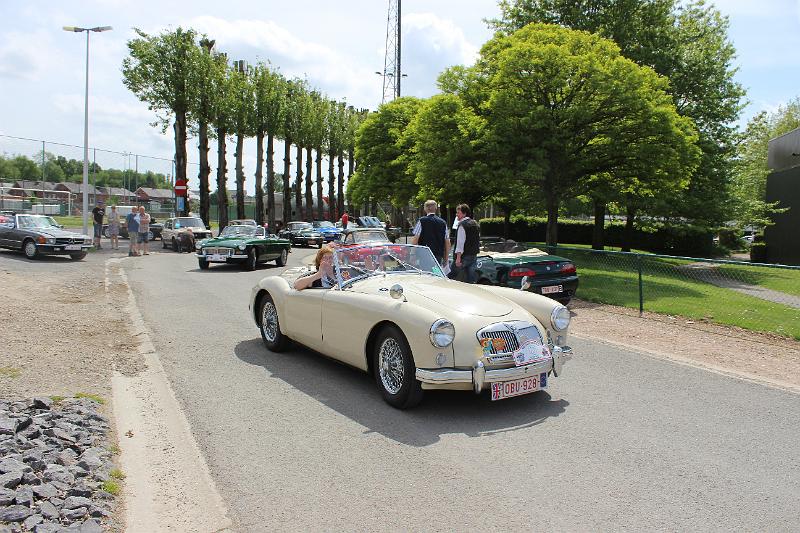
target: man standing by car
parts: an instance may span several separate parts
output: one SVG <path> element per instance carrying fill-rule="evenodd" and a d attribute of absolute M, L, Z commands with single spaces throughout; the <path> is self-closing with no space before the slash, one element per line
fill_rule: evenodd
<path fill-rule="evenodd" d="M 139 206 L 139 212 L 138 247 L 141 255 L 149 255 L 148 244 L 149 240 L 148 235 L 150 231 L 149 225 L 150 223 L 150 215 L 146 213 L 144 206 Z"/>
<path fill-rule="evenodd" d="M 411 243 L 426 246 L 430 248 L 433 254 L 442 266 L 449 260 L 451 244 L 448 237 L 448 231 L 447 224 L 443 219 L 436 215 L 438 206 L 436 200 L 427 200 L 424 205 L 426 215 L 420 218 L 415 225 L 412 234 Z"/>
<path fill-rule="evenodd" d="M 346 230 L 348 226 L 349 217 L 347 211 L 344 211 L 344 212 L 341 217 L 342 227 L 343 230 Z"/>
<path fill-rule="evenodd" d="M 138 256 L 138 247 L 139 217 L 138 210 L 134 208 L 126 217 L 126 221 L 129 237 L 129 256 Z"/>
<path fill-rule="evenodd" d="M 451 271 L 450 278 L 455 279 L 462 269 L 465 273 L 467 283 L 477 283 L 476 265 L 477 257 L 480 247 L 480 235 L 478 223 L 471 218 L 472 213 L 470 207 L 465 204 L 461 204 L 457 207 L 456 214 L 459 223 L 456 238 L 455 258 Z"/>
<path fill-rule="evenodd" d="M 101 238 L 103 226 L 103 221 L 105 214 L 103 202 L 98 201 L 92 212 L 93 215 L 94 245 L 97 249 L 102 249 L 101 244 Z"/>

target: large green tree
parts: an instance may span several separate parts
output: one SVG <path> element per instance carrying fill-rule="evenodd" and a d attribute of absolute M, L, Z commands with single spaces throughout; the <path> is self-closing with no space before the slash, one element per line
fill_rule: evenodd
<path fill-rule="evenodd" d="M 269 227 L 275 228 L 275 210 L 274 195 L 276 191 L 274 169 L 274 139 L 281 126 L 285 107 L 284 102 L 286 94 L 284 78 L 267 64 L 259 64 L 253 72 L 255 92 L 254 127 L 256 138 L 257 153 L 255 178 L 256 182 L 256 219 L 259 224 L 263 223 L 264 213 L 263 195 L 266 191 L 267 197 L 267 211 Z M 264 139 L 267 135 L 267 181 L 266 188 L 262 186 L 264 158 Z"/>
<path fill-rule="evenodd" d="M 187 162 L 186 144 L 188 115 L 193 91 L 195 87 L 192 83 L 192 72 L 198 67 L 195 63 L 198 57 L 195 31 L 179 28 L 157 35 L 149 35 L 135 28 L 138 37 L 128 42 L 129 55 L 122 62 L 123 83 L 142 101 L 146 102 L 151 110 L 155 111 L 164 131 L 171 120 L 174 120 L 173 126 L 174 130 L 176 179 L 186 180 Z"/>
<path fill-rule="evenodd" d="M 484 46 L 475 69 L 480 73 L 476 79 L 488 87 L 488 125 L 496 139 L 504 140 L 494 145 L 516 178 L 542 192 L 547 213 L 547 241 L 550 246 L 557 244 L 557 220 L 561 200 L 579 193 L 582 177 L 624 172 L 637 176 L 640 182 L 675 179 L 675 171 L 691 173 L 695 164 L 696 151 L 692 123 L 678 115 L 666 90 L 668 81 L 647 67 L 642 67 L 623 57 L 614 43 L 599 36 L 543 24 L 531 24 L 510 35 L 499 34 Z M 648 171 L 643 161 L 659 168 Z"/>
<path fill-rule="evenodd" d="M 198 174 L 200 194 L 200 216 L 206 225 L 210 224 L 210 186 L 209 181 L 211 170 L 208 157 L 209 147 L 209 126 L 214 119 L 214 107 L 213 102 L 215 97 L 213 80 L 220 75 L 214 71 L 220 68 L 220 64 L 212 54 L 215 41 L 204 37 L 199 40 L 200 52 L 197 57 L 196 66 L 191 72 L 193 77 L 191 83 L 196 89 L 192 93 L 193 97 L 190 101 L 190 115 L 194 118 L 198 142 L 199 170 Z"/>
<path fill-rule="evenodd" d="M 735 49 L 727 37 L 728 20 L 702 0 L 685 2 L 674 0 L 500 0 L 501 18 L 490 22 L 496 29 L 510 33 L 530 23 L 547 23 L 597 33 L 613 40 L 619 45 L 623 55 L 641 65 L 650 66 L 658 73 L 670 79 L 669 91 L 680 114 L 693 120 L 700 136 L 698 143 L 702 151 L 702 157 L 686 188 L 672 190 L 672 195 L 651 203 L 652 213 L 664 216 L 680 216 L 709 224 L 716 224 L 730 216 L 730 187 L 731 167 L 735 136 L 733 124 L 737 120 L 744 91 L 734 79 L 736 70 L 733 64 Z"/>
<path fill-rule="evenodd" d="M 376 112 L 370 113 L 362 122 L 356 134 L 355 153 L 357 167 L 348 185 L 348 193 L 353 203 L 362 205 L 373 199 L 389 199 L 394 205 L 406 205 L 418 195 L 419 187 L 415 181 L 415 176 L 409 168 L 411 150 L 414 145 L 413 138 L 406 134 L 406 130 L 422 106 L 424 101 L 414 97 L 402 97 L 381 105 Z"/>

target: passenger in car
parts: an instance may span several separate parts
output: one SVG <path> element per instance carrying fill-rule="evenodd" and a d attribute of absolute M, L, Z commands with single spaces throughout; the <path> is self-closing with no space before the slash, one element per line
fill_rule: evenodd
<path fill-rule="evenodd" d="M 337 284 L 333 266 L 333 249 L 328 246 L 323 246 L 317 253 L 315 259 L 316 272 L 312 274 L 298 278 L 294 284 L 294 289 L 301 290 L 311 288 L 331 288 Z"/>

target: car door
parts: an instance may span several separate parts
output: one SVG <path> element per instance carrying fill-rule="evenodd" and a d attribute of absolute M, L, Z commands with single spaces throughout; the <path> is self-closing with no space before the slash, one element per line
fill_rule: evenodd
<path fill-rule="evenodd" d="M 322 350 L 322 302 L 325 294 L 335 289 L 309 288 L 300 291 L 292 289 L 286 297 L 284 311 L 284 318 L 287 336 L 313 349 Z"/>
<path fill-rule="evenodd" d="M 367 301 L 371 296 L 347 290 L 330 290 L 324 295 L 321 308 L 322 332 L 322 339 L 325 347 L 320 352 L 360 369 L 367 370 L 364 346 L 371 329 L 377 321 L 373 311 Z"/>
<path fill-rule="evenodd" d="M 173 234 L 172 228 L 173 226 L 173 219 L 169 219 L 164 222 L 162 233 L 162 242 L 168 242 L 172 240 Z"/>
<path fill-rule="evenodd" d="M 9 247 L 16 249 L 21 249 L 23 240 L 25 236 L 29 234 L 28 230 L 20 228 L 19 216 L 15 216 L 14 228 L 10 229 L 7 234 L 8 238 Z"/>

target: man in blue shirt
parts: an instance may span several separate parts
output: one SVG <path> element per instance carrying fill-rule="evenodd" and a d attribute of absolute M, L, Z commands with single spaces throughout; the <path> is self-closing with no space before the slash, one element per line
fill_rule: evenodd
<path fill-rule="evenodd" d="M 129 238 L 130 247 L 128 256 L 138 256 L 138 240 L 139 224 L 138 211 L 133 211 L 126 216 L 126 222 Z"/>

